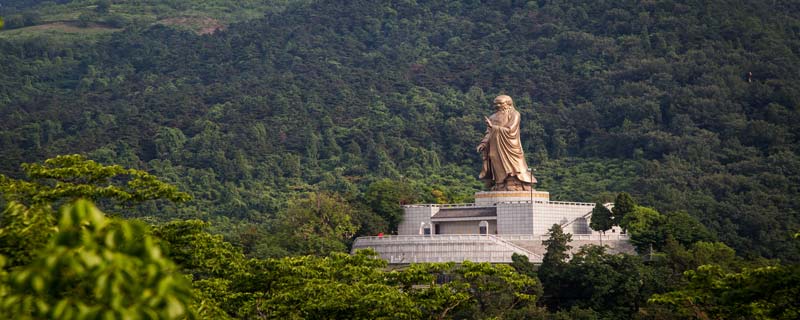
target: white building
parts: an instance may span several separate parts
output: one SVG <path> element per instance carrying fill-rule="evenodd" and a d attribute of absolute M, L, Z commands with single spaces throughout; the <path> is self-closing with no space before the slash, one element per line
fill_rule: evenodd
<path fill-rule="evenodd" d="M 391 264 L 403 264 L 421 262 L 461 262 L 467 260 L 477 262 L 510 263 L 513 253 L 526 255 L 532 263 L 540 263 L 545 250 L 542 241 L 548 239 L 548 231 L 554 223 L 561 225 L 565 233 L 573 234 L 571 245 L 575 251 L 582 245 L 595 244 L 608 246 L 609 252 L 634 252 L 626 236 L 616 227 L 604 234 L 591 230 L 589 224 L 594 203 L 549 201 L 549 192 L 535 191 L 496 191 L 475 193 L 475 203 L 439 205 L 425 204 L 404 206 L 404 217 L 396 236 L 360 237 L 356 239 L 352 249 L 373 248 Z"/>

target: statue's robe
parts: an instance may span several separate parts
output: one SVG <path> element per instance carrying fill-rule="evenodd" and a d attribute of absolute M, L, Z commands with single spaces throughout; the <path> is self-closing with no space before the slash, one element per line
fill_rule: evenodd
<path fill-rule="evenodd" d="M 525 160 L 521 144 L 519 127 L 520 121 L 520 113 L 513 108 L 507 108 L 506 110 L 498 111 L 488 117 L 492 124 L 492 128 L 487 128 L 486 134 L 481 143 L 486 146 L 483 151 L 483 166 L 479 179 L 493 180 L 495 185 L 504 185 L 506 180 L 510 176 L 515 176 L 521 181 L 528 184 L 536 183 L 536 179 L 531 174 L 528 170 L 527 164 Z"/>

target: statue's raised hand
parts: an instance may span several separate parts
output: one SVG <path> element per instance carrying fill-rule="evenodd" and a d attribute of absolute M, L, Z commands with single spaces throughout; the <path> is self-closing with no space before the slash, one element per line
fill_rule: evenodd
<path fill-rule="evenodd" d="M 493 128 L 493 125 L 491 121 L 488 117 L 484 117 L 485 121 L 485 122 L 489 128 Z"/>

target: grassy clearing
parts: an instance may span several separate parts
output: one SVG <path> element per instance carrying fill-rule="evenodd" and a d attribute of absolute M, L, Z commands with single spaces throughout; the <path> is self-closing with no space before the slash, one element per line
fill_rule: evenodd
<path fill-rule="evenodd" d="M 44 24 L 16 29 L 10 30 L 5 30 L 0 33 L 0 39 L 25 39 L 41 37 L 64 37 L 68 37 L 95 38 L 115 32 L 123 29 L 118 28 L 113 28 L 97 24 L 90 24 L 86 27 L 80 27 L 76 24 L 71 22 L 53 22 Z"/>

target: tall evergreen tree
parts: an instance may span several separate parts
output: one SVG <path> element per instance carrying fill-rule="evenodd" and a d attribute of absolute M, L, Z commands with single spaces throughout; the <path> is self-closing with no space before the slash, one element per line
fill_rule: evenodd
<path fill-rule="evenodd" d="M 571 234 L 565 234 L 560 225 L 554 224 L 549 230 L 550 238 L 541 242 L 547 248 L 542 263 L 539 269 L 539 278 L 544 290 L 543 301 L 550 311 L 558 308 L 558 298 L 561 294 L 563 275 L 562 271 L 566 268 L 567 260 L 569 256 L 568 252 L 572 247 L 568 244 L 571 240 Z"/>
<path fill-rule="evenodd" d="M 604 233 L 608 230 L 613 226 L 612 213 L 609 209 L 599 202 L 597 202 L 592 212 L 590 227 L 596 231 L 600 231 Z"/>
<path fill-rule="evenodd" d="M 627 226 L 623 222 L 624 216 L 634 211 L 636 204 L 632 198 L 629 193 L 624 192 L 620 192 L 617 196 L 614 202 L 614 207 L 612 208 L 613 222 L 614 225 L 618 225 L 624 229 L 627 229 Z"/>

